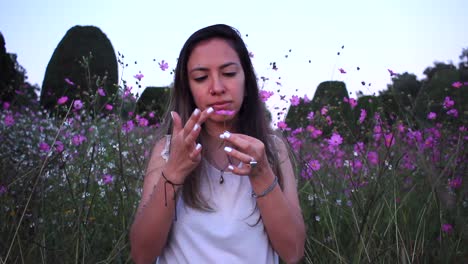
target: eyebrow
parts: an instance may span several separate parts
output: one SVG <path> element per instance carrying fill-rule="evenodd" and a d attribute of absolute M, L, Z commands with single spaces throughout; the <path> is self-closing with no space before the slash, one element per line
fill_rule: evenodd
<path fill-rule="evenodd" d="M 218 68 L 222 70 L 223 69 L 232 65 L 238 65 L 238 63 L 234 62 L 228 62 L 223 64 Z M 198 67 L 191 69 L 189 73 L 191 73 L 195 71 L 209 71 L 209 69 L 205 67 Z"/>

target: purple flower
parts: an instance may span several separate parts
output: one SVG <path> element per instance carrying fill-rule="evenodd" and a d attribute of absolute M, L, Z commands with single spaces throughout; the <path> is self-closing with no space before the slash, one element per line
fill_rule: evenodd
<path fill-rule="evenodd" d="M 434 120 L 436 117 L 437 116 L 436 113 L 432 112 L 430 112 L 427 117 L 429 120 Z"/>
<path fill-rule="evenodd" d="M 457 89 L 461 87 L 463 84 L 459 81 L 455 82 L 452 84 L 453 87 Z"/>
<path fill-rule="evenodd" d="M 309 113 L 307 117 L 308 120 L 313 120 L 314 116 L 315 113 L 312 111 L 310 112 Z"/>
<path fill-rule="evenodd" d="M 113 108 L 113 106 L 109 104 L 106 104 L 105 107 L 106 110 L 111 111 Z"/>
<path fill-rule="evenodd" d="M 308 126 L 307 126 L 306 130 L 309 131 L 312 138 L 317 138 L 322 135 L 322 131 L 318 129 L 317 130 L 314 126 L 310 125 Z"/>
<path fill-rule="evenodd" d="M 450 224 L 442 224 L 442 227 L 441 228 L 443 232 L 448 234 L 452 233 L 453 229 L 453 226 Z"/>
<path fill-rule="evenodd" d="M 57 102 L 59 105 L 63 105 L 64 104 L 68 101 L 68 97 L 67 96 L 63 96 L 59 98 Z"/>
<path fill-rule="evenodd" d="M 106 96 L 105 90 L 102 88 L 98 88 L 98 90 L 97 91 L 100 96 Z"/>
<path fill-rule="evenodd" d="M 392 146 L 393 144 L 394 146 L 395 140 L 394 135 L 391 133 L 387 134 L 386 133 L 384 137 L 385 139 L 385 146 L 388 148 Z"/>
<path fill-rule="evenodd" d="M 139 126 L 144 127 L 148 126 L 148 122 L 149 123 L 147 119 L 142 117 L 143 118 L 141 118 L 138 120 Z"/>
<path fill-rule="evenodd" d="M 448 96 L 446 97 L 445 97 L 443 105 L 444 109 L 448 109 L 452 107 L 454 107 L 452 106 L 456 103 Z"/>
<path fill-rule="evenodd" d="M 72 86 L 73 86 L 76 84 L 69 79 L 70 78 L 66 78 L 64 79 L 66 83 Z"/>
<path fill-rule="evenodd" d="M 375 165 L 379 163 L 378 159 L 378 155 L 377 152 L 371 151 L 369 151 L 367 155 L 367 158 L 370 163 Z"/>
<path fill-rule="evenodd" d="M 461 186 L 462 182 L 462 178 L 458 176 L 459 177 L 452 178 L 454 179 L 449 179 L 448 182 L 449 186 L 454 189 L 459 188 Z"/>
<path fill-rule="evenodd" d="M 1 185 L 0 186 L 0 195 L 2 195 L 7 192 L 7 188 L 5 186 Z"/>
<path fill-rule="evenodd" d="M 142 81 L 141 80 L 144 76 L 141 72 L 139 73 L 135 75 L 134 74 L 134 79 L 135 77 L 138 81 Z"/>
<path fill-rule="evenodd" d="M 168 69 L 168 67 L 169 67 L 167 62 L 164 61 L 166 60 L 162 60 L 162 61 L 158 63 L 161 70 L 164 71 Z"/>
<path fill-rule="evenodd" d="M 128 121 L 122 125 L 122 132 L 123 130 L 126 134 L 127 133 L 133 130 L 134 126 L 133 120 L 130 120 Z"/>
<path fill-rule="evenodd" d="M 114 179 L 112 175 L 108 174 L 104 174 L 103 177 L 103 183 L 106 184 L 110 184 L 112 183 Z"/>
<path fill-rule="evenodd" d="M 340 145 L 341 143 L 342 145 L 343 139 L 338 133 L 333 133 L 333 134 L 329 140 L 328 141 L 329 146 L 335 146 L 335 147 Z"/>
<path fill-rule="evenodd" d="M 309 103 L 310 101 L 310 100 L 306 94 L 305 94 L 303 98 L 303 102 L 305 103 Z"/>
<path fill-rule="evenodd" d="M 3 109 L 5 110 L 9 109 L 10 105 L 10 103 L 8 102 L 4 102 L 3 105 Z"/>
<path fill-rule="evenodd" d="M 59 152 L 59 153 L 63 151 L 64 150 L 64 146 L 62 142 L 57 140 L 54 145 L 57 152 Z"/>
<path fill-rule="evenodd" d="M 263 102 L 266 102 L 274 93 L 272 91 L 268 91 L 262 90 L 259 92 L 260 98 Z"/>
<path fill-rule="evenodd" d="M 458 117 L 458 111 L 455 109 L 449 109 L 451 110 L 447 111 L 447 114 L 452 116 L 454 117 Z"/>
<path fill-rule="evenodd" d="M 365 119 L 367 115 L 367 113 L 365 109 L 360 109 L 360 113 L 359 122 L 361 125 Z"/>
<path fill-rule="evenodd" d="M 39 147 L 40 151 L 47 152 L 50 150 L 50 146 L 45 142 L 40 142 Z"/>
<path fill-rule="evenodd" d="M 75 100 L 73 105 L 75 110 L 80 110 L 83 106 L 83 104 L 81 100 Z"/>
<path fill-rule="evenodd" d="M 290 100 L 292 106 L 296 106 L 299 105 L 300 101 L 299 97 L 296 95 L 294 95 Z"/>
<path fill-rule="evenodd" d="M 310 160 L 312 161 L 308 161 L 310 162 L 308 163 L 310 167 L 313 171 L 317 171 L 321 169 L 320 168 L 321 166 L 319 161 L 317 160 Z"/>
<path fill-rule="evenodd" d="M 277 124 L 277 127 L 282 130 L 291 130 L 286 123 L 287 122 L 281 121 L 280 120 Z"/>
<path fill-rule="evenodd" d="M 80 134 L 79 134 L 72 136 L 72 144 L 76 146 L 78 146 L 82 144 L 83 142 L 87 140 L 88 139 L 84 136 Z"/>
<path fill-rule="evenodd" d="M 322 107 L 320 111 L 321 115 L 325 115 L 329 112 L 328 111 L 327 107 Z"/>
<path fill-rule="evenodd" d="M 13 115 L 9 114 L 7 114 L 4 119 L 4 122 L 5 126 L 12 126 L 15 122 Z"/>

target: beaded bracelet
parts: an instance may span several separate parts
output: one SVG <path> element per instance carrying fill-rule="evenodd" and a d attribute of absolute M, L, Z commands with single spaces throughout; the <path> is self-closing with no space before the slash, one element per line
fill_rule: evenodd
<path fill-rule="evenodd" d="M 176 201 L 176 195 L 175 186 L 181 186 L 184 184 L 178 184 L 174 183 L 166 178 L 166 177 L 163 171 L 161 171 L 161 174 L 165 181 L 164 183 L 164 187 L 165 203 L 166 208 L 167 206 L 167 197 L 166 184 L 170 184 L 172 187 L 174 193 L 174 197 L 173 200 Z M 176 222 L 177 220 L 177 207 L 175 204 L 175 218 L 174 216 Z"/>
<path fill-rule="evenodd" d="M 255 198 L 260 198 L 265 196 L 273 190 L 278 183 L 278 178 L 276 175 L 275 178 L 273 182 L 265 191 L 260 194 L 255 194 L 255 193 L 252 189 L 252 197 Z"/>

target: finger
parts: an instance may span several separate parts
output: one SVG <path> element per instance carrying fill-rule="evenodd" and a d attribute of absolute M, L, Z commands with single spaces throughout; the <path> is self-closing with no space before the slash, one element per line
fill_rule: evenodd
<path fill-rule="evenodd" d="M 214 110 L 211 106 L 200 113 L 196 114 L 196 115 L 200 117 L 198 118 L 197 122 L 192 125 L 191 123 L 193 119 L 190 120 L 184 129 L 190 129 L 191 126 L 191 131 L 187 133 L 185 139 L 188 146 L 193 146 L 194 143 L 198 137 L 201 131 L 201 126 L 209 116 Z"/>
<path fill-rule="evenodd" d="M 220 135 L 220 138 L 224 139 L 227 142 L 231 143 L 237 149 L 245 153 L 249 153 L 254 143 L 252 139 L 254 138 L 246 136 L 245 136 L 241 134 L 231 133 L 227 131 Z"/>
<path fill-rule="evenodd" d="M 194 149 L 189 155 L 189 157 L 193 162 L 197 162 L 201 160 L 201 155 L 202 147 L 200 143 L 198 143 Z"/>
<path fill-rule="evenodd" d="M 250 162 L 251 161 L 255 159 L 251 156 L 247 154 L 237 150 L 231 147 L 227 146 L 223 149 L 226 153 L 228 155 L 239 160 L 245 164 L 249 164 Z"/>
<path fill-rule="evenodd" d="M 184 133 L 184 137 L 187 137 L 188 135 L 193 129 L 196 123 L 197 125 L 200 114 L 200 111 L 197 107 L 193 112 L 192 114 L 185 125 L 183 129 Z"/>
<path fill-rule="evenodd" d="M 176 135 L 182 128 L 182 124 L 181 119 L 177 112 L 173 111 L 170 112 L 173 122 L 173 126 L 172 135 Z"/>

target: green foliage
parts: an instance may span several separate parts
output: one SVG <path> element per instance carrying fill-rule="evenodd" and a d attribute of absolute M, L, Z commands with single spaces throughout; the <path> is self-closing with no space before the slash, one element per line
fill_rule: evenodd
<path fill-rule="evenodd" d="M 116 95 L 117 89 L 118 72 L 116 55 L 111 43 L 104 33 L 99 28 L 92 26 L 76 26 L 69 29 L 56 48 L 48 65 L 45 75 L 40 98 L 41 104 L 45 109 L 52 110 L 56 108 L 57 100 L 61 97 L 66 95 L 69 99 L 68 104 L 72 103 L 72 99 L 79 99 L 85 104 L 85 108 L 89 109 L 92 115 L 99 110 Z M 90 96 L 96 94 L 97 87 L 102 87 L 106 93 L 106 97 L 101 97 L 94 102 Z M 88 72 L 83 72 L 83 63 L 86 68 Z M 66 78 L 75 84 L 71 84 L 65 81 Z"/>

